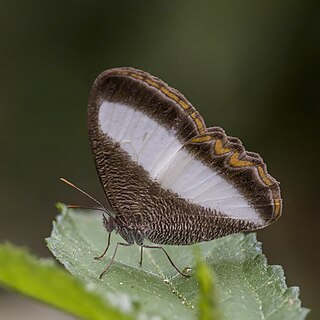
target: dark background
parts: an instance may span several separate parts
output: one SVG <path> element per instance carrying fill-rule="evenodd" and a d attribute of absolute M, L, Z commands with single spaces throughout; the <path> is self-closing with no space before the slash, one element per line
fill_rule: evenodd
<path fill-rule="evenodd" d="M 104 69 L 120 66 L 130 66 L 143 69 L 159 77 L 182 92 L 202 114 L 208 125 L 220 125 L 230 135 L 240 137 L 247 150 L 259 152 L 268 165 L 269 172 L 281 182 L 284 205 L 284 216 L 275 224 L 257 234 L 270 263 L 283 265 L 289 286 L 300 285 L 303 306 L 314 309 L 309 319 L 316 319 L 320 311 L 318 301 L 320 261 L 319 250 L 320 203 L 319 198 L 319 131 L 320 119 L 319 102 L 320 14 L 319 1 L 158 1 L 17 1 L 2 0 L 0 4 L 0 193 L 0 238 L 30 247 L 41 256 L 50 256 L 43 239 L 50 234 L 52 221 L 57 213 L 54 205 L 57 201 L 86 204 L 90 203 L 86 198 L 59 182 L 58 178 L 64 175 L 99 199 L 104 198 L 95 169 L 88 143 L 86 123 L 86 108 L 89 90 L 94 79 Z"/>

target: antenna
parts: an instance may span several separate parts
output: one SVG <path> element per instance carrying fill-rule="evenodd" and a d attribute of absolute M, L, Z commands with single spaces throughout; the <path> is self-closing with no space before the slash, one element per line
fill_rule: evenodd
<path fill-rule="evenodd" d="M 88 193 L 76 186 L 74 184 L 67 180 L 63 178 L 60 178 L 60 180 L 73 188 L 77 190 L 92 200 L 100 206 L 102 208 L 94 208 L 92 209 L 99 210 L 106 212 L 110 217 L 112 216 L 109 210 L 97 200 L 92 196 L 88 194 Z M 82 206 L 80 206 L 71 206 L 69 207 L 78 208 Z"/>

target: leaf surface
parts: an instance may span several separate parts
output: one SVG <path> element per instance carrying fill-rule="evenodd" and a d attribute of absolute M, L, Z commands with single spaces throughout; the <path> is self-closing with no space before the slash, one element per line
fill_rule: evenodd
<path fill-rule="evenodd" d="M 54 224 L 51 237 L 47 239 L 48 247 L 59 261 L 73 274 L 93 286 L 98 294 L 120 310 L 151 319 L 197 319 L 201 313 L 198 308 L 200 294 L 198 279 L 196 272 L 196 263 L 193 252 L 195 246 L 164 246 L 176 265 L 182 270 L 186 267 L 191 267 L 191 278 L 186 278 L 178 274 L 171 265 L 161 250 L 153 249 L 145 249 L 142 269 L 138 263 L 140 250 L 138 246 L 124 247 L 120 246 L 114 263 L 104 277 L 100 281 L 99 276 L 109 262 L 116 243 L 124 241 L 118 235 L 112 234 L 110 247 L 105 257 L 101 260 L 94 260 L 94 256 L 99 256 L 104 250 L 107 240 L 107 233 L 103 227 L 99 214 L 77 210 L 70 210 L 62 206 L 62 213 Z M 297 320 L 304 319 L 309 310 L 300 307 L 299 291 L 297 287 L 287 288 L 282 268 L 278 266 L 269 266 L 254 233 L 246 234 L 236 234 L 212 241 L 196 245 L 207 265 L 214 271 L 215 277 L 214 283 L 218 290 L 219 304 L 222 314 L 222 319 L 256 320 L 260 319 L 277 320 Z"/>
<path fill-rule="evenodd" d="M 119 312 L 119 310 L 111 306 L 107 300 L 93 292 L 94 287 L 85 284 L 55 264 L 53 260 L 45 259 L 39 259 L 32 255 L 25 249 L 19 248 L 10 244 L 0 244 L 0 286 L 14 290 L 63 310 L 84 319 L 100 320 L 111 319 L 128 320 L 132 318 Z"/>

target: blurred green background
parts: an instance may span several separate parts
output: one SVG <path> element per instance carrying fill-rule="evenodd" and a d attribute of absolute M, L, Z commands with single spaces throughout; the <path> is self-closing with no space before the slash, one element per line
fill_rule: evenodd
<path fill-rule="evenodd" d="M 230 135 L 240 137 L 247 150 L 259 152 L 268 165 L 269 172 L 281 182 L 284 205 L 284 216 L 275 224 L 258 234 L 270 263 L 283 265 L 289 286 L 300 285 L 303 305 L 314 309 L 308 319 L 316 319 L 320 309 L 318 301 L 320 260 L 319 251 L 319 235 L 320 215 L 319 186 L 320 64 L 320 2 L 302 1 L 122 1 L 45 1 L 1 0 L 0 5 L 0 59 L 1 63 L 0 82 L 0 192 L 0 237 L 31 248 L 41 256 L 50 256 L 43 239 L 50 234 L 52 221 L 57 213 L 54 205 L 58 200 L 68 203 L 91 204 L 88 200 L 75 191 L 59 182 L 59 176 L 67 177 L 99 199 L 104 199 L 89 147 L 86 124 L 86 109 L 89 90 L 95 77 L 104 69 L 121 66 L 132 66 L 152 73 L 182 92 L 202 114 L 208 125 L 220 125 Z"/>

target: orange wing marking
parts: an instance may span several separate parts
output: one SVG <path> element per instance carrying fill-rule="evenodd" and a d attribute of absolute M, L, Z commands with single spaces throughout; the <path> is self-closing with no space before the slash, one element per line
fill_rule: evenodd
<path fill-rule="evenodd" d="M 130 75 L 135 78 L 140 79 L 138 80 L 143 80 L 145 79 L 141 76 L 137 74 L 133 73 L 130 74 Z"/>
<path fill-rule="evenodd" d="M 190 108 L 190 107 L 187 103 L 182 100 L 181 101 L 180 99 L 179 104 L 182 108 L 186 110 Z"/>
<path fill-rule="evenodd" d="M 214 140 L 213 139 L 212 135 L 208 134 L 206 135 L 198 136 L 193 138 L 188 142 L 191 143 L 199 143 L 206 142 Z"/>
<path fill-rule="evenodd" d="M 275 218 L 277 218 L 281 215 L 282 205 L 282 200 L 277 198 L 275 199 L 274 200 L 274 214 Z"/>
<path fill-rule="evenodd" d="M 260 176 L 264 183 L 268 186 L 272 185 L 272 183 L 268 177 L 267 176 L 265 172 L 262 167 L 263 166 L 258 166 L 258 172 Z"/>
<path fill-rule="evenodd" d="M 225 154 L 230 152 L 232 150 L 229 148 L 224 148 L 222 142 L 222 140 L 221 139 L 217 139 L 214 146 L 214 150 L 215 154 L 220 155 Z"/>
<path fill-rule="evenodd" d="M 159 84 L 149 79 L 145 79 L 145 82 L 154 87 L 159 88 L 161 87 L 158 85 Z"/>
<path fill-rule="evenodd" d="M 129 73 L 130 72 L 126 71 L 119 70 L 117 73 L 121 75 L 129 75 Z"/>
<path fill-rule="evenodd" d="M 164 87 L 161 87 L 160 90 L 168 97 L 177 102 L 180 100 L 179 97 L 178 97 L 170 91 Z"/>
<path fill-rule="evenodd" d="M 239 152 L 237 151 L 230 157 L 229 161 L 230 165 L 236 167 L 253 166 L 254 164 L 253 162 L 249 161 L 240 160 L 238 159 L 239 155 Z"/>
<path fill-rule="evenodd" d="M 206 131 L 202 122 L 200 119 L 198 114 L 196 113 L 198 112 L 192 112 L 194 113 L 190 113 L 192 114 L 190 115 L 193 120 L 194 120 L 196 125 L 198 129 L 200 134 L 204 134 Z"/>

